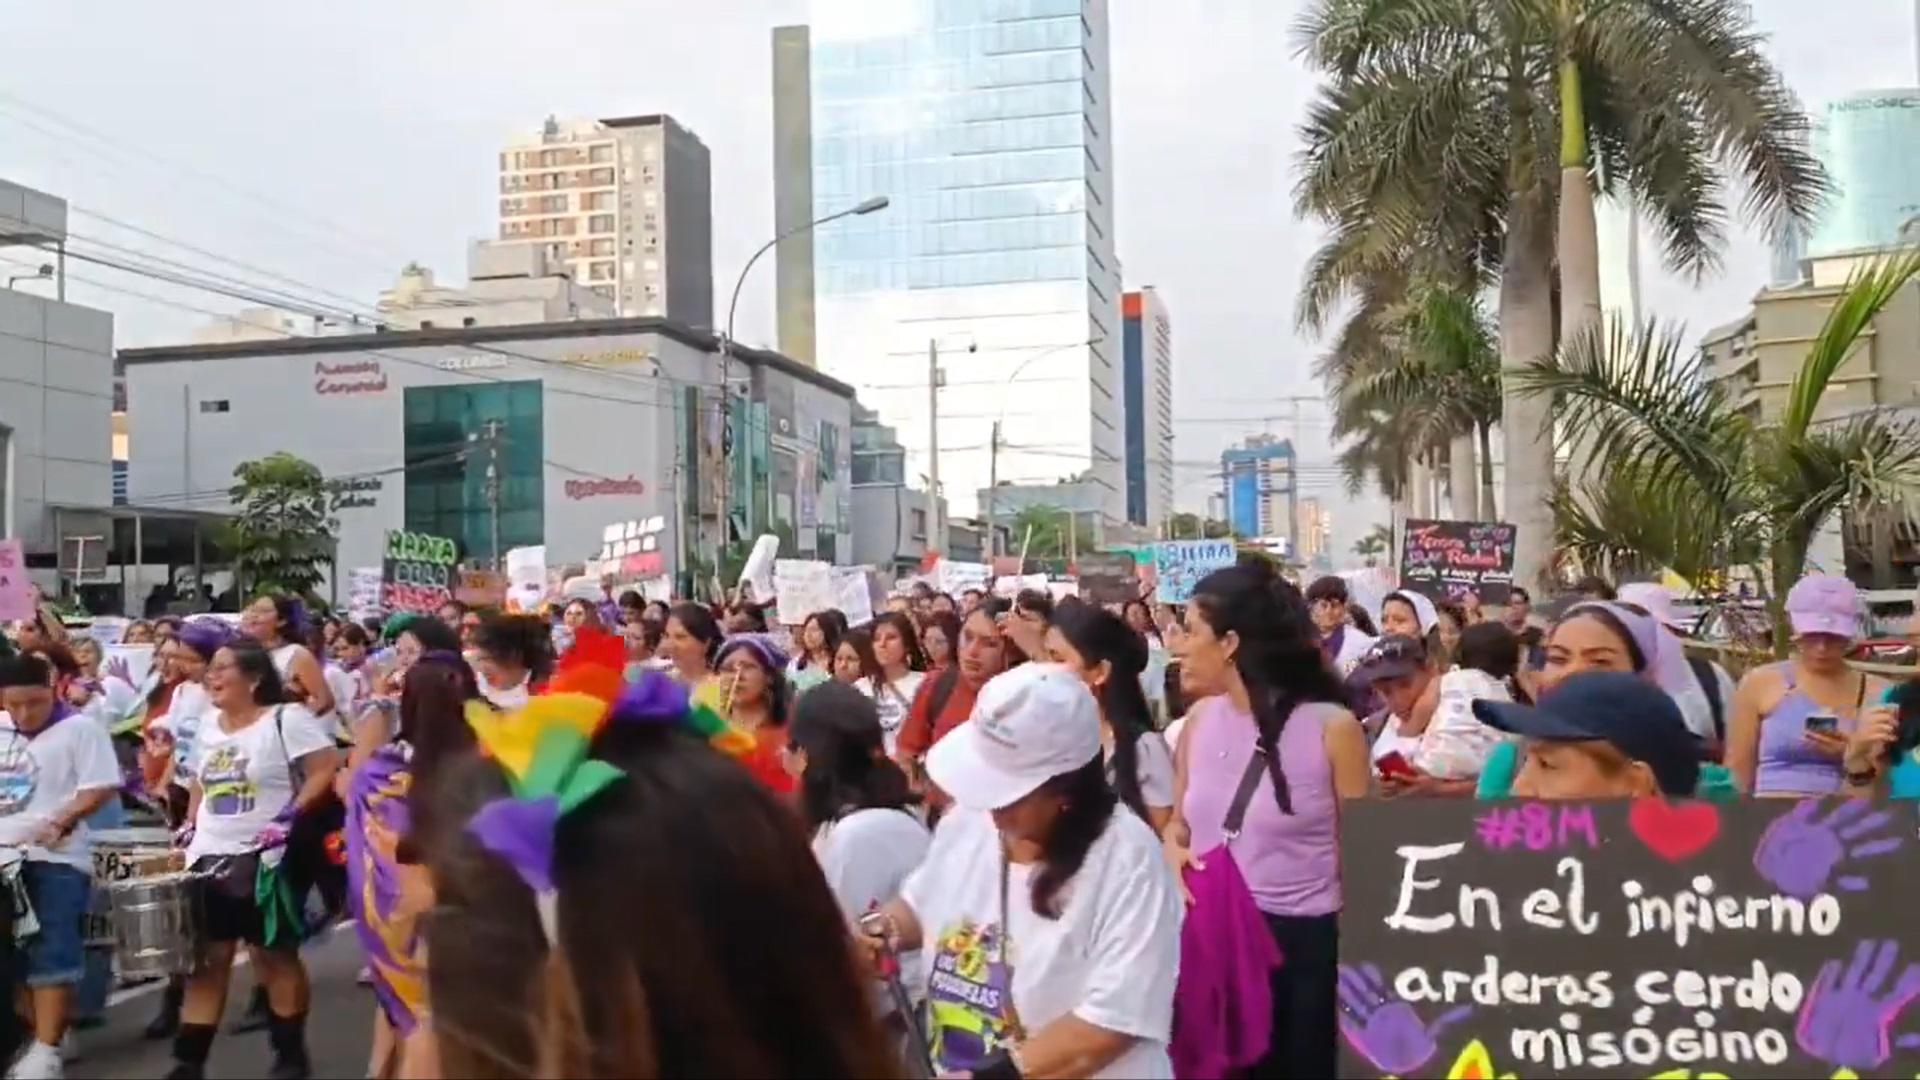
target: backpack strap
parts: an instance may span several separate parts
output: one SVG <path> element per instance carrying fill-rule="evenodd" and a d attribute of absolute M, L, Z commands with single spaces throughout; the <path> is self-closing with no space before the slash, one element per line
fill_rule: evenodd
<path fill-rule="evenodd" d="M 1725 709 L 1718 678 L 1712 663 L 1704 658 L 1689 656 L 1687 660 L 1709 703 L 1716 740 L 1725 743 Z"/>

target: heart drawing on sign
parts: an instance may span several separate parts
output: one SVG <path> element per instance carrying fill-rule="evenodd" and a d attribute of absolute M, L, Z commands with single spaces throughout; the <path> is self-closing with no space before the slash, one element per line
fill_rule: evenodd
<path fill-rule="evenodd" d="M 1717 808 L 1712 803 L 1700 802 L 1670 804 L 1658 797 L 1635 799 L 1629 814 L 1629 823 L 1634 833 L 1650 851 L 1670 862 L 1678 862 L 1689 858 L 1708 847 L 1718 835 L 1720 824 Z"/>

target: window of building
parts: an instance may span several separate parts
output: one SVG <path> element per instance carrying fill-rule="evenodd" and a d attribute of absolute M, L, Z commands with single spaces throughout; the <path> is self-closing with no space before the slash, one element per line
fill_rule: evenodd
<path fill-rule="evenodd" d="M 925 509 L 911 509 L 910 514 L 910 530 L 912 539 L 924 541 L 927 537 L 927 515 Z"/>
<path fill-rule="evenodd" d="M 652 189 L 648 189 L 642 192 L 643 205 L 647 207 L 656 207 L 658 204 L 658 192 Z"/>
<path fill-rule="evenodd" d="M 590 217 L 587 230 L 591 233 L 610 233 L 615 231 L 615 216 L 611 214 L 597 214 Z"/>
<path fill-rule="evenodd" d="M 434 322 L 430 320 L 422 320 L 419 325 L 419 329 L 430 329 L 434 328 Z"/>
<path fill-rule="evenodd" d="M 491 515 L 487 495 L 486 472 L 490 454 L 472 454 L 450 461 L 448 447 L 463 447 L 484 436 L 489 419 L 503 423 L 501 446 L 498 455 L 501 482 L 499 522 L 501 550 L 544 543 L 543 411 L 542 384 L 536 380 L 407 388 L 404 401 L 405 527 L 409 530 L 453 539 L 463 555 L 485 560 L 496 555 L 491 549 Z"/>
<path fill-rule="evenodd" d="M 589 161 L 597 164 L 613 161 L 613 147 L 609 144 L 599 144 L 589 147 Z"/>
<path fill-rule="evenodd" d="M 588 192 L 581 195 L 581 209 L 589 211 L 610 209 L 612 205 L 612 192 Z"/>
<path fill-rule="evenodd" d="M 219 413 L 230 413 L 230 401 L 226 398 L 216 400 L 203 400 L 199 402 L 199 410 L 202 414 Z"/>
<path fill-rule="evenodd" d="M 610 261 L 596 261 L 589 264 L 589 280 L 596 281 L 609 281 L 614 279 L 614 263 Z"/>
<path fill-rule="evenodd" d="M 643 260 L 642 265 L 645 271 L 650 274 L 659 272 L 659 259 L 651 258 Z"/>
<path fill-rule="evenodd" d="M 614 255 L 614 241 L 610 238 L 592 239 L 590 249 L 590 255 Z"/>

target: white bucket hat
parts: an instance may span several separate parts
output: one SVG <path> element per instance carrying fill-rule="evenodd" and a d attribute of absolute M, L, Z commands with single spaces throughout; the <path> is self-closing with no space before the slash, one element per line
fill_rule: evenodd
<path fill-rule="evenodd" d="M 998 810 L 1020 800 L 1051 778 L 1080 769 L 1101 754 L 1099 706 L 1079 676 L 1061 664 L 1026 663 L 992 679 L 982 689 L 969 719 L 934 746 L 925 760 L 930 779 L 965 809 Z"/>

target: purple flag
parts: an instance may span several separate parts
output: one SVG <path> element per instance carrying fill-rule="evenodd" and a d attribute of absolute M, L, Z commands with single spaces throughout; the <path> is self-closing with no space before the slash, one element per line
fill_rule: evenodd
<path fill-rule="evenodd" d="M 349 898 L 357 933 L 365 950 L 378 1002 L 397 1034 L 403 1038 L 414 1030 L 425 1001 L 426 982 L 421 943 L 411 920 L 400 922 L 396 917 L 402 871 L 382 844 L 370 840 L 369 826 L 374 824 L 394 837 L 404 837 L 409 826 L 408 796 L 412 778 L 407 752 L 391 744 L 380 749 L 353 774 L 350 784 L 345 832 L 348 856 Z"/>

